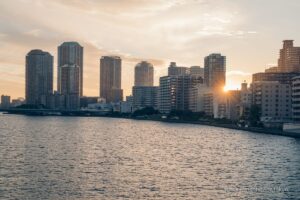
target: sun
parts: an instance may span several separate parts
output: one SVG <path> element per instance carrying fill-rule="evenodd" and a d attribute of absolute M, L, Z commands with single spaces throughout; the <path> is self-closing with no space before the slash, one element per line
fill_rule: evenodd
<path fill-rule="evenodd" d="M 230 90 L 237 90 L 241 87 L 238 85 L 227 85 L 225 86 L 224 86 L 223 90 L 224 92 L 228 92 Z"/>
<path fill-rule="evenodd" d="M 229 88 L 225 86 L 223 88 L 223 92 L 226 92 L 224 93 L 228 92 Z"/>

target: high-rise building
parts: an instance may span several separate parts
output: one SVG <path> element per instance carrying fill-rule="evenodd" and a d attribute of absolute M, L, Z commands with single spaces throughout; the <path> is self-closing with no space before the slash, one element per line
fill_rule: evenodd
<path fill-rule="evenodd" d="M 11 105 L 10 98 L 11 100 L 10 96 L 2 95 L 1 97 L 1 101 L 0 108 L 5 109 L 7 109 L 11 107 Z"/>
<path fill-rule="evenodd" d="M 191 66 L 189 69 L 190 75 L 201 76 L 203 79 L 204 77 L 204 68 L 202 68 L 199 66 Z"/>
<path fill-rule="evenodd" d="M 192 92 L 194 87 L 198 84 L 199 84 L 203 83 L 203 79 L 201 77 L 186 75 L 183 75 L 179 76 L 165 76 L 160 78 L 159 95 L 159 101 L 160 111 L 163 113 L 168 113 L 173 110 L 190 110 L 191 106 L 189 103 L 194 102 L 191 98 L 195 97 L 194 96 Z"/>
<path fill-rule="evenodd" d="M 298 76 L 300 76 L 300 72 L 291 72 L 287 73 L 277 72 L 259 72 L 261 73 L 256 73 L 252 75 L 252 82 L 263 81 L 279 81 L 281 83 L 286 83 L 291 84 L 292 82 L 292 78 Z"/>
<path fill-rule="evenodd" d="M 158 101 L 159 87 L 151 86 L 134 86 L 132 90 L 133 98 L 133 109 L 136 110 L 142 109 L 146 107 L 151 107 L 155 109 L 158 109 Z"/>
<path fill-rule="evenodd" d="M 79 67 L 80 74 L 79 77 L 79 84 L 80 88 L 79 92 L 80 96 L 83 96 L 83 48 L 79 43 L 75 42 L 63 42 L 58 48 L 58 80 L 57 84 L 58 92 L 60 93 L 62 92 L 58 89 L 61 88 L 60 84 L 61 84 L 60 80 L 61 80 L 60 76 L 60 72 L 59 68 L 65 65 L 75 65 Z"/>
<path fill-rule="evenodd" d="M 154 72 L 153 65 L 150 63 L 145 61 L 141 61 L 143 62 L 138 63 L 135 68 L 135 86 L 153 86 L 154 78 Z"/>
<path fill-rule="evenodd" d="M 181 67 L 176 65 L 176 62 L 171 62 L 168 69 L 168 76 L 174 76 L 187 75 L 189 72 L 187 67 Z"/>
<path fill-rule="evenodd" d="M 278 71 L 281 72 L 300 72 L 300 47 L 294 47 L 293 42 L 293 40 L 284 40 L 283 43 L 283 47 L 280 51 L 280 57 L 278 60 Z"/>
<path fill-rule="evenodd" d="M 59 88 L 61 95 L 63 95 L 65 102 L 64 108 L 68 110 L 75 110 L 79 109 L 80 101 L 80 80 L 79 82 L 80 76 L 80 67 L 74 64 L 70 65 L 64 65 L 60 67 L 60 88 Z"/>
<path fill-rule="evenodd" d="M 115 102 L 119 102 L 122 101 L 123 97 L 123 91 L 121 88 L 121 58 L 116 56 L 103 56 L 100 60 L 100 96 L 101 98 L 105 98 L 107 103 Z"/>
<path fill-rule="evenodd" d="M 222 54 L 210 54 L 209 56 L 205 57 L 204 64 L 204 78 L 205 84 L 209 87 L 213 88 L 213 89 L 218 91 L 222 91 L 225 85 L 226 77 L 226 57 L 221 55 Z"/>
<path fill-rule="evenodd" d="M 48 102 L 48 98 L 53 92 L 53 57 L 50 53 L 39 50 L 32 50 L 27 54 L 26 59 L 26 85 L 25 89 L 26 97 L 26 103 L 33 105 L 40 105 L 47 106 Z"/>

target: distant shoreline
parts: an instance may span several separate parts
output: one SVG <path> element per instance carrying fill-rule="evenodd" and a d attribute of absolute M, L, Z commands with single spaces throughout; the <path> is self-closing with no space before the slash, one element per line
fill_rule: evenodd
<path fill-rule="evenodd" d="M 130 119 L 135 120 L 154 121 L 168 123 L 194 124 L 195 125 L 203 125 L 229 129 L 245 131 L 259 133 L 274 135 L 290 137 L 296 138 L 300 138 L 300 134 L 298 133 L 282 131 L 277 129 L 262 128 L 256 127 L 240 127 L 234 124 L 223 124 L 214 122 L 192 121 L 188 121 L 173 119 L 150 118 L 137 118 L 126 116 L 117 116 L 105 114 L 102 112 L 75 111 L 59 111 L 55 110 L 51 111 L 47 110 L 23 110 L 15 109 L 13 110 L 0 110 L 1 113 L 8 114 L 24 115 L 31 116 L 43 116 L 48 117 L 46 116 L 67 117 L 98 117 L 115 118 Z M 57 114 L 59 113 L 68 113 L 66 114 Z"/>

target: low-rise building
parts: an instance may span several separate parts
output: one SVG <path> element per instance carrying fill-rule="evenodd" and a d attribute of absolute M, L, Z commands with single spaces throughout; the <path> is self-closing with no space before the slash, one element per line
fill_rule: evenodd
<path fill-rule="evenodd" d="M 204 112 L 206 116 L 208 116 L 214 118 L 226 118 L 227 116 L 227 110 L 226 97 L 225 93 L 220 94 L 218 91 L 214 91 L 211 87 L 208 87 L 204 84 L 199 84 L 192 90 L 194 95 L 192 96 L 195 96 L 191 100 L 196 102 L 194 103 L 189 104 L 193 107 L 190 107 L 193 112 Z"/>
<path fill-rule="evenodd" d="M 92 111 L 99 111 L 108 113 L 113 112 L 121 112 L 121 107 L 120 102 L 118 103 L 106 103 L 101 102 L 97 103 L 89 104 L 87 108 L 83 109 L 85 110 Z"/>
<path fill-rule="evenodd" d="M 252 103 L 260 108 L 261 122 L 277 122 L 279 123 L 284 122 L 289 122 L 292 117 L 292 92 L 291 85 L 287 83 L 281 83 L 277 81 L 260 81 L 252 83 Z"/>
<path fill-rule="evenodd" d="M 293 116 L 292 114 L 293 120 L 293 121 L 298 122 L 300 121 L 300 76 L 296 76 L 298 77 L 294 77 L 292 83 L 292 110 Z"/>
<path fill-rule="evenodd" d="M 240 93 L 241 97 L 240 108 L 240 118 L 242 118 L 247 119 L 250 115 L 250 111 L 252 103 L 252 92 L 251 88 L 248 88 L 248 84 L 245 82 L 241 84 L 241 89 Z"/>
<path fill-rule="evenodd" d="M 146 107 L 151 107 L 155 109 L 159 109 L 158 108 L 159 87 L 153 86 L 135 86 L 132 88 L 133 102 L 133 111 L 142 109 Z"/>
<path fill-rule="evenodd" d="M 240 115 L 241 99 L 241 91 L 239 90 L 230 90 L 226 92 L 226 116 L 227 114 L 226 118 L 232 120 L 232 121 L 236 121 L 240 119 Z"/>
<path fill-rule="evenodd" d="M 207 106 L 210 107 L 209 104 L 206 105 L 206 102 L 210 102 L 209 100 L 212 95 L 212 92 L 210 88 L 209 88 L 204 84 L 199 84 L 197 85 L 191 89 L 191 95 L 189 109 L 190 110 L 193 112 L 203 112 L 205 111 L 205 107 Z M 206 111 L 212 115 L 213 115 L 213 113 L 212 109 L 207 109 Z"/>
<path fill-rule="evenodd" d="M 3 109 L 7 109 L 11 107 L 11 102 L 10 101 L 11 97 L 10 96 L 2 95 L 1 98 L 1 106 L 0 107 Z"/>
<path fill-rule="evenodd" d="M 99 97 L 90 97 L 82 96 L 84 97 L 80 97 L 80 108 L 86 108 L 88 105 L 89 104 L 101 102 L 103 102 L 103 99 Z"/>
<path fill-rule="evenodd" d="M 191 100 L 194 96 L 192 92 L 194 87 L 199 84 L 200 84 L 204 83 L 202 77 L 198 76 L 185 75 L 181 75 L 179 76 L 165 76 L 160 78 L 159 95 L 159 102 L 160 108 L 159 108 L 162 113 L 168 113 L 173 110 L 178 110 L 185 111 L 190 110 L 191 106 L 190 103 L 194 101 Z"/>
<path fill-rule="evenodd" d="M 133 96 L 126 96 L 126 101 L 122 101 L 120 104 L 121 113 L 132 113 L 133 111 Z"/>
<path fill-rule="evenodd" d="M 20 97 L 21 98 L 13 99 L 12 99 L 11 103 L 11 107 L 13 107 L 14 108 L 22 105 L 25 104 L 26 100 L 25 102 L 25 99 Z"/>

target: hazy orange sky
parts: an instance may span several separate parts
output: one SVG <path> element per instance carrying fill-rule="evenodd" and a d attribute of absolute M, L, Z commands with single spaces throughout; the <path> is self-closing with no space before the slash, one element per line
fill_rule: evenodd
<path fill-rule="evenodd" d="M 55 57 L 54 74 L 54 88 L 56 88 L 57 48 L 63 41 L 78 41 L 84 48 L 84 95 L 99 96 L 99 58 L 104 55 L 118 55 L 123 58 L 122 75 L 122 85 L 126 96 L 130 94 L 134 79 L 133 71 L 135 64 L 141 60 L 147 60 L 153 63 L 155 67 L 155 82 L 158 86 L 158 78 L 167 74 L 167 68 L 170 61 L 176 61 L 179 65 L 186 66 L 199 65 L 203 68 L 203 58 L 210 53 L 221 53 L 227 57 L 227 85 L 231 88 L 236 88 L 244 80 L 250 81 L 252 73 L 262 71 L 267 67 L 277 63 L 278 53 L 284 39 L 294 39 L 296 45 L 300 47 L 300 28 L 299 24 L 300 14 L 300 0 L 294 0 L 154 0 L 6 0 L 1 0 L 0 6 L 0 94 L 10 95 L 14 98 L 19 97 L 24 97 L 25 67 L 25 56 L 32 49 L 41 49 L 49 52 Z"/>

